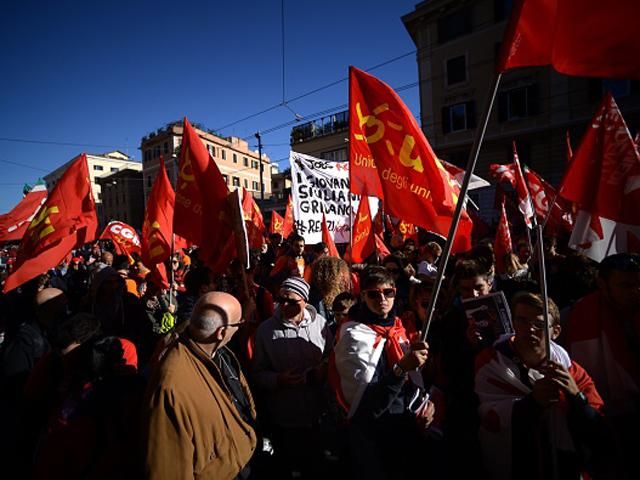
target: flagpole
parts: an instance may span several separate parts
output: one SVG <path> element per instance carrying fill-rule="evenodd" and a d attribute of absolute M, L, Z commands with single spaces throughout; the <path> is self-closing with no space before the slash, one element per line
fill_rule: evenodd
<path fill-rule="evenodd" d="M 497 73 L 494 77 L 485 106 L 479 128 L 476 132 L 472 149 L 470 153 L 454 214 L 441 260 L 438 265 L 438 270 L 427 312 L 426 322 L 421 335 L 422 341 L 426 340 L 434 314 L 437 299 L 442 286 L 444 275 L 450 255 L 457 229 L 461 216 L 464 203 L 473 171 L 474 171 L 486 131 L 490 115 L 502 77 L 502 73 Z"/>
<path fill-rule="evenodd" d="M 170 266 L 169 264 L 171 274 L 170 275 L 170 280 L 169 303 L 170 309 L 173 305 L 173 297 L 174 289 L 175 273 L 173 267 L 173 261 L 175 245 L 175 233 L 172 233 L 171 245 Z"/>

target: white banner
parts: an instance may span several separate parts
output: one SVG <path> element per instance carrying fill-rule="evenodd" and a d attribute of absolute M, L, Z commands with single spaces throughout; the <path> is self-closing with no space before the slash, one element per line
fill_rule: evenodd
<path fill-rule="evenodd" d="M 313 244 L 322 242 L 322 214 L 325 214 L 329 231 L 333 233 L 335 243 L 350 243 L 351 216 L 357 211 L 360 197 L 349 192 L 349 163 L 324 160 L 296 152 L 291 151 L 290 156 L 292 184 L 293 211 L 297 232 L 304 237 L 306 243 Z M 372 216 L 376 215 L 378 208 L 378 201 L 370 202 Z"/>

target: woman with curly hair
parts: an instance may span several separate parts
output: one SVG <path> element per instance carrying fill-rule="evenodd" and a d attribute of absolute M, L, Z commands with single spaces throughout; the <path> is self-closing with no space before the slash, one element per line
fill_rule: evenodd
<path fill-rule="evenodd" d="M 332 308 L 333 301 L 338 294 L 351 291 L 351 278 L 349 266 L 344 260 L 334 257 L 325 256 L 319 258 L 313 263 L 311 272 L 310 285 L 311 286 L 309 303 L 315 307 L 318 312 L 327 319 L 328 323 L 332 328 L 335 323 Z"/>

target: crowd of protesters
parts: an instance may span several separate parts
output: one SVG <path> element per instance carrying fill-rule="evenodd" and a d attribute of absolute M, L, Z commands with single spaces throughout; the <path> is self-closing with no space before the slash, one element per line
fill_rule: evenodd
<path fill-rule="evenodd" d="M 295 232 L 287 240 L 273 233 L 260 251 L 252 252 L 247 271 L 236 259 L 224 274 L 215 274 L 199 262 L 197 247 L 175 253 L 166 264 L 172 288 L 160 289 L 148 268 L 136 259 L 114 254 L 105 240 L 73 252 L 71 260 L 0 297 L 0 443 L 2 478 L 127 479 L 365 478 L 370 479 L 439 478 L 518 479 L 639 478 L 640 464 L 636 451 L 640 429 L 640 255 L 614 254 L 598 264 L 550 239 L 545 244 L 550 326 L 544 320 L 537 259 L 526 239 L 516 243 L 514 252 L 497 264 L 490 242 L 479 242 L 472 251 L 451 258 L 426 341 L 421 339 L 442 248 L 422 231 L 416 239 L 386 238 L 391 253 L 384 257 L 374 253 L 364 265 L 329 256 L 326 244 L 308 245 Z M 502 290 L 512 310 L 513 333 L 488 342 L 464 314 L 462 300 Z M 2 251 L 3 265 L 12 266 L 12 250 Z M 544 330 L 548 328 L 550 351 L 546 351 Z"/>

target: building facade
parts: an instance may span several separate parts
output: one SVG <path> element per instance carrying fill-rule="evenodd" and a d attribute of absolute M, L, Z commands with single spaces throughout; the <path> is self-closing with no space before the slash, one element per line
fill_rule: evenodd
<path fill-rule="evenodd" d="M 87 154 L 88 169 L 99 222 L 103 222 L 104 219 L 102 197 L 102 187 L 98 180 L 104 176 L 108 176 L 125 169 L 140 172 L 142 171 L 142 164 L 124 153 L 119 151 L 114 151 L 101 154 Z M 43 177 L 49 192 L 55 186 L 73 160 L 70 161 Z"/>
<path fill-rule="evenodd" d="M 271 194 L 271 166 L 269 157 L 263 153 L 261 161 L 258 152 L 251 150 L 245 140 L 235 137 L 223 137 L 194 124 L 194 128 L 210 153 L 211 158 L 215 161 L 230 189 L 245 187 L 255 198 L 260 198 L 261 194 L 260 164 L 262 163 L 264 192 L 264 197 L 268 198 Z M 158 171 L 161 155 L 164 159 L 169 177 L 175 187 L 179 172 L 178 166 L 180 146 L 182 142 L 183 130 L 182 122 L 172 122 L 142 138 L 140 148 L 142 152 L 143 164 L 143 183 L 145 203 Z"/>
<path fill-rule="evenodd" d="M 402 20 L 417 48 L 421 124 L 427 138 L 440 158 L 462 167 L 466 164 L 472 145 L 476 127 L 479 122 L 492 82 L 504 32 L 511 10 L 512 0 L 428 0 L 417 4 L 414 11 L 404 16 Z M 520 160 L 555 185 L 559 184 L 566 167 L 566 135 L 568 131 L 575 150 L 605 91 L 613 92 L 630 129 L 640 126 L 640 84 L 626 80 L 592 79 L 565 76 L 557 73 L 550 67 L 534 67 L 509 71 L 504 75 L 489 122 L 476 173 L 487 178 L 489 163 L 507 163 L 512 161 L 512 141 L 516 141 Z M 493 219 L 494 189 L 487 188 L 469 195 L 480 207 L 480 214 L 487 219 Z"/>
<path fill-rule="evenodd" d="M 323 117 L 294 127 L 291 132 L 290 144 L 292 150 L 318 158 L 336 161 L 348 161 L 348 139 L 349 119 L 348 110 Z"/>
<path fill-rule="evenodd" d="M 130 225 L 136 229 L 141 230 L 144 219 L 144 194 L 142 186 L 143 178 L 142 171 L 127 168 L 111 174 L 96 179 L 101 188 L 102 196 L 102 217 L 100 220 L 103 226 L 114 220 L 121 221 Z"/>

